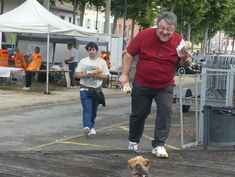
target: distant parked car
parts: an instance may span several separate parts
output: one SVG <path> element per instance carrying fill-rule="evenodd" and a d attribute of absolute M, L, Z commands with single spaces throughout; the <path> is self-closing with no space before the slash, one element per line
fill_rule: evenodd
<path fill-rule="evenodd" d="M 193 74 L 200 73 L 201 71 L 201 63 L 192 63 L 188 68 L 184 68 L 180 66 L 180 63 L 177 67 L 177 73 L 180 74 Z"/>

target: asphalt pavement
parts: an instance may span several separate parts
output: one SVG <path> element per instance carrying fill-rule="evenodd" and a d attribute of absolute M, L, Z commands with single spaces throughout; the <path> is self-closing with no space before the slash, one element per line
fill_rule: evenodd
<path fill-rule="evenodd" d="M 72 176 L 91 177 L 95 176 L 100 177 L 108 176 L 127 177 L 132 175 L 127 166 L 127 161 L 131 158 L 140 155 L 150 160 L 150 167 L 149 172 L 152 177 L 166 176 L 205 177 L 235 176 L 235 152 L 233 146 L 223 147 L 210 147 L 204 151 L 202 146 L 191 147 L 186 149 L 181 149 L 179 119 L 179 106 L 173 105 L 173 116 L 172 127 L 169 138 L 166 143 L 166 148 L 170 158 L 160 159 L 151 153 L 151 149 L 150 142 L 153 136 L 154 114 L 151 114 L 146 121 L 146 127 L 137 152 L 126 150 L 127 139 L 128 133 L 128 122 L 124 124 L 118 125 L 97 131 L 97 135 L 87 138 L 82 135 L 68 139 L 61 140 L 60 142 L 50 144 L 27 151 L 8 151 L 0 152 L 0 176 L 34 176 L 67 177 Z M 6 90 L 4 86 L 0 86 L 0 111 L 4 111 L 42 105 L 55 104 L 70 102 L 79 102 L 79 87 L 72 89 L 64 87 L 54 89 L 53 85 L 48 86 L 50 94 L 44 94 L 46 88 L 44 84 L 40 84 L 39 92 L 30 92 L 22 90 L 23 85 L 19 85 L 13 83 L 10 90 Z M 195 135 L 191 126 L 193 121 L 193 110 L 184 117 L 188 120 L 187 125 L 187 132 L 186 141 L 194 141 Z M 126 95 L 123 91 L 115 87 L 102 89 L 106 98 Z M 194 84 L 194 77 L 184 77 L 182 82 L 185 87 Z M 176 86 L 178 86 L 179 77 L 175 76 Z"/>

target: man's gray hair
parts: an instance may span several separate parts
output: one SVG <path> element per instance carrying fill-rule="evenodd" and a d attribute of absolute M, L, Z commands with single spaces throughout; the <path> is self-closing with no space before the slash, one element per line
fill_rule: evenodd
<path fill-rule="evenodd" d="M 174 25 L 177 26 L 177 19 L 176 15 L 172 12 L 161 12 L 158 16 L 157 23 L 163 19 L 170 25 Z"/>

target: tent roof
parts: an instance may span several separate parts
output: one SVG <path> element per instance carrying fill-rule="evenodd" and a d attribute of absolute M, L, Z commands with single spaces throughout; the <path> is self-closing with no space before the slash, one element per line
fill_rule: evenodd
<path fill-rule="evenodd" d="M 97 40 L 97 38 L 93 38 L 77 37 L 68 36 L 54 35 L 50 34 L 49 39 L 50 37 L 50 42 L 55 43 L 68 43 L 68 41 L 73 42 L 75 44 L 83 45 L 87 45 L 91 41 L 96 43 L 97 41 L 98 43 L 98 46 L 108 46 L 108 41 L 106 41 L 102 39 L 98 39 L 98 42 Z M 32 35 L 24 34 L 18 34 L 17 37 L 17 41 L 21 40 L 34 41 L 47 42 L 47 35 L 45 34 L 30 34 Z"/>
<path fill-rule="evenodd" d="M 1 15 L 0 16 L 0 31 L 4 32 L 31 33 L 47 33 L 61 35 L 75 36 L 92 37 L 98 37 L 98 31 L 96 30 L 92 30 L 78 26 L 75 25 L 65 21 L 50 12 L 43 7 L 40 3 L 35 0 L 28 0 L 16 8 L 8 12 Z"/>

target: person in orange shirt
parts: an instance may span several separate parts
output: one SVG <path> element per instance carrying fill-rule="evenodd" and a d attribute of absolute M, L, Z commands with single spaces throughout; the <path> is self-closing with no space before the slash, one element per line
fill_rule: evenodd
<path fill-rule="evenodd" d="M 19 51 L 19 48 L 15 48 L 14 51 L 14 55 L 15 53 L 14 58 L 15 66 L 16 68 L 20 68 L 27 69 L 27 64 L 23 54 Z M 17 84 L 23 84 L 23 79 L 21 75 L 14 75 L 14 78 L 17 79 L 18 83 L 17 81 Z"/>
<path fill-rule="evenodd" d="M 11 54 L 10 53 L 7 49 L 6 45 L 4 44 L 3 43 L 1 47 L 3 48 L 0 50 L 0 66 L 8 66 L 8 60 Z"/>
<path fill-rule="evenodd" d="M 2 49 L 0 51 L 0 67 L 4 67 L 8 66 L 8 60 L 10 56 L 10 53 L 7 49 L 6 45 L 4 44 L 3 43 L 1 47 Z M 5 85 L 6 81 L 6 78 L 4 77 L 0 77 L 0 83 L 1 85 Z"/>
<path fill-rule="evenodd" d="M 107 65 L 109 69 L 109 71 L 112 66 L 111 62 L 110 51 L 107 51 L 106 53 L 106 57 L 105 55 L 104 60 L 105 60 Z M 107 79 L 106 78 L 102 86 L 105 88 L 108 88 L 109 84 L 109 75 Z"/>
<path fill-rule="evenodd" d="M 105 60 L 106 62 L 107 58 L 106 50 L 102 49 L 101 52 L 102 56 L 101 54 L 100 58 Z M 106 85 L 108 78 L 104 79 L 103 78 L 102 88 L 108 88 L 107 83 Z"/>
<path fill-rule="evenodd" d="M 27 64 L 24 58 L 24 55 L 20 52 L 18 48 L 15 48 L 14 52 L 15 50 L 15 59 L 14 57 L 15 62 L 15 66 L 16 68 L 20 68 L 27 69 Z"/>
<path fill-rule="evenodd" d="M 100 58 L 103 59 L 106 57 L 106 52 L 103 48 L 101 51 L 102 56 L 101 54 Z"/>
<path fill-rule="evenodd" d="M 40 48 L 39 47 L 35 47 L 34 52 L 34 54 L 32 54 L 32 60 L 29 65 L 27 69 L 28 70 L 39 70 L 42 62 L 43 60 L 43 59 L 40 53 L 38 52 L 40 52 Z M 31 87 L 31 82 L 33 81 L 31 81 L 33 74 L 32 72 L 26 72 L 25 78 L 26 80 L 26 86 L 22 89 L 25 90 L 29 90 L 30 85 Z"/>
<path fill-rule="evenodd" d="M 110 51 L 107 51 L 106 54 L 106 60 L 105 60 L 107 64 L 109 69 L 112 67 L 110 53 Z"/>

